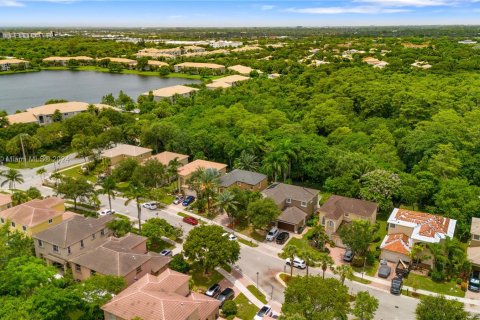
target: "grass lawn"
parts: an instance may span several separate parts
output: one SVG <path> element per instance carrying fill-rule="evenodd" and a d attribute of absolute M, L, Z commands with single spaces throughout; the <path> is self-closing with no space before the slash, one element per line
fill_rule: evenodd
<path fill-rule="evenodd" d="M 307 250 L 315 253 L 316 253 L 320 252 L 311 247 L 305 239 L 291 238 L 288 242 L 285 247 L 289 245 L 292 245 L 296 247 L 301 251 Z"/>
<path fill-rule="evenodd" d="M 254 230 L 250 227 L 248 227 L 244 229 L 238 229 L 237 232 L 239 232 L 247 236 L 252 238 L 257 241 L 262 242 L 265 240 L 266 234 L 264 231 L 257 232 L 259 231 L 255 230 Z"/>
<path fill-rule="evenodd" d="M 266 304 L 267 302 L 265 295 L 258 290 L 255 285 L 249 285 L 247 288 L 255 297 L 263 303 Z"/>
<path fill-rule="evenodd" d="M 258 308 L 245 297 L 245 295 L 241 294 L 234 299 L 234 301 L 237 306 L 238 311 L 236 316 L 241 319 L 244 320 L 249 320 L 253 319 L 258 311 Z"/>
<path fill-rule="evenodd" d="M 259 246 L 251 241 L 247 240 L 246 240 L 242 238 L 239 237 L 237 238 L 239 242 L 248 246 L 253 247 L 257 247 Z"/>
<path fill-rule="evenodd" d="M 365 284 L 370 284 L 371 282 L 371 281 L 364 279 L 360 278 L 362 277 L 353 276 L 352 279 L 354 281 Z"/>
<path fill-rule="evenodd" d="M 60 174 L 73 178 L 77 178 L 82 177 L 86 178 L 87 180 L 93 183 L 95 183 L 97 182 L 97 178 L 93 174 L 85 175 L 82 173 L 81 169 L 81 165 L 80 165 L 61 171 L 60 170 Z"/>
<path fill-rule="evenodd" d="M 206 291 L 212 284 L 220 282 L 224 278 L 219 272 L 215 270 L 211 271 L 208 275 L 205 275 L 202 267 L 194 263 L 191 267 L 190 274 L 192 278 L 194 290 L 199 290 Z"/>
<path fill-rule="evenodd" d="M 365 274 L 369 276 L 375 276 L 379 266 L 379 261 L 375 261 L 373 265 L 366 265 L 364 270 L 362 267 L 356 267 L 352 266 L 352 269 L 356 272 L 361 273 L 365 270 Z"/>
<path fill-rule="evenodd" d="M 149 251 L 157 252 L 158 253 L 165 249 L 173 249 L 175 246 L 163 240 L 160 240 L 160 241 L 152 243 L 153 244 L 149 247 Z"/>
<path fill-rule="evenodd" d="M 79 206 L 81 205 L 77 204 L 77 209 L 74 209 L 74 207 L 66 207 L 66 211 L 69 211 L 84 215 L 84 216 L 89 217 L 97 217 L 97 212 L 95 211 L 87 210 L 79 208 Z"/>
<path fill-rule="evenodd" d="M 410 273 L 404 282 L 404 285 L 420 289 L 426 290 L 440 294 L 461 297 L 465 297 L 465 292 L 461 290 L 455 281 L 445 282 L 435 282 L 429 278 L 425 276 L 419 275 L 412 273 Z"/>
<path fill-rule="evenodd" d="M 289 275 L 291 274 L 281 273 L 283 274 L 279 274 L 281 275 L 279 276 L 281 280 L 282 280 L 286 283 L 284 284 L 288 284 L 288 282 L 293 278 Z"/>
<path fill-rule="evenodd" d="M 16 162 L 10 162 L 3 164 L 7 167 L 13 169 L 24 169 L 26 168 L 31 169 L 43 166 L 49 164 L 53 162 L 52 160 L 46 161 L 47 160 L 43 161 L 27 161 L 26 163 L 22 161 Z"/>

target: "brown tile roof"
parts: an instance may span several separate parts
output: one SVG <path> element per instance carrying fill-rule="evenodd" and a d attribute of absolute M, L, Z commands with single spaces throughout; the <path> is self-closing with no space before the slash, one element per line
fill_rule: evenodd
<path fill-rule="evenodd" d="M 117 144 L 115 147 L 105 150 L 102 154 L 103 157 L 112 158 L 122 155 L 125 155 L 134 157 L 142 155 L 148 153 L 152 151 L 152 149 L 131 145 L 125 144 Z"/>
<path fill-rule="evenodd" d="M 303 221 L 304 221 L 307 216 L 307 214 L 298 208 L 296 207 L 289 207 L 282 211 L 282 212 L 278 218 L 277 219 L 277 220 L 285 222 L 296 225 Z"/>
<path fill-rule="evenodd" d="M 390 234 L 386 235 L 380 247 L 382 250 L 386 250 L 406 255 L 409 255 L 411 249 L 412 243 L 411 239 L 406 235 L 402 233 L 396 233 L 394 234 Z"/>
<path fill-rule="evenodd" d="M 185 155 L 177 153 L 166 151 L 162 152 L 158 154 L 154 155 L 145 160 L 155 159 L 164 165 L 168 166 L 171 160 L 177 159 L 178 161 L 182 161 L 187 159 L 190 157 L 187 155 Z"/>
<path fill-rule="evenodd" d="M 8 219 L 16 224 L 31 228 L 63 214 L 63 211 L 58 211 L 51 208 L 57 204 L 63 203 L 63 199 L 51 197 L 42 200 L 36 199 L 5 210 L 0 212 L 0 216 L 6 220 Z"/>
<path fill-rule="evenodd" d="M 287 199 L 294 199 L 292 200 L 307 202 L 312 200 L 319 194 L 319 190 L 312 189 L 304 187 L 292 185 L 281 183 L 274 183 L 264 190 L 262 192 L 264 195 L 274 200 L 278 205 Z"/>
<path fill-rule="evenodd" d="M 195 160 L 179 168 L 178 172 L 180 176 L 184 177 L 188 176 L 195 171 L 200 168 L 207 169 L 211 168 L 214 169 L 219 170 L 219 171 L 224 169 L 228 166 L 225 164 L 203 160 Z"/>
<path fill-rule="evenodd" d="M 12 196 L 9 194 L 4 194 L 0 193 L 0 206 L 2 206 L 6 205 L 10 203 L 12 203 Z"/>
<path fill-rule="evenodd" d="M 325 213 L 327 218 L 335 219 L 336 220 L 340 217 L 347 213 L 355 214 L 364 217 L 368 218 L 376 214 L 378 206 L 376 203 L 368 201 L 335 195 L 332 195 L 325 204 L 320 207 L 320 212 Z"/>
<path fill-rule="evenodd" d="M 189 276 L 168 269 L 158 276 L 147 274 L 115 297 L 102 307 L 103 310 L 120 318 L 125 319 L 131 319 L 135 317 L 139 317 L 144 320 L 205 320 L 213 313 L 218 311 L 219 301 L 209 297 L 195 293 L 191 293 L 186 296 L 182 294 L 188 287 Z"/>

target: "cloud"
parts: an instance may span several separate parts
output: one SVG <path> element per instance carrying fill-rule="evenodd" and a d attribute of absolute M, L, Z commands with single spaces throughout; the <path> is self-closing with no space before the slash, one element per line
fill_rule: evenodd
<path fill-rule="evenodd" d="M 386 7 L 402 7 L 406 6 L 411 7 L 418 7 L 439 6 L 450 6 L 454 5 L 458 3 L 458 1 L 436 0 L 354 0 L 354 2 L 368 3 Z"/>
<path fill-rule="evenodd" d="M 0 0 L 0 7 L 24 7 L 25 5 L 23 3 L 19 2 L 16 0 Z"/>
<path fill-rule="evenodd" d="M 267 10 L 271 10 L 277 7 L 274 5 L 262 5 L 260 8 L 260 9 L 265 11 Z"/>
<path fill-rule="evenodd" d="M 322 7 L 300 8 L 290 8 L 285 11 L 289 12 L 311 14 L 326 14 L 324 15 L 333 14 L 369 14 L 392 13 L 399 13 L 412 11 L 407 9 L 398 9 L 384 8 L 372 6 L 355 6 L 353 7 Z"/>

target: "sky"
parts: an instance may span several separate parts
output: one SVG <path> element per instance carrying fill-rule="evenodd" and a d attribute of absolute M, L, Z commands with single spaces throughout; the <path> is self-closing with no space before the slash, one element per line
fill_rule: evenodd
<path fill-rule="evenodd" d="M 179 0 L 173 1 L 153 0 L 0 0 L 0 27 L 213 27 L 316 26 L 321 27 L 325 26 L 414 25 L 480 24 L 480 0 L 326 0 L 295 1 L 215 0 Z"/>

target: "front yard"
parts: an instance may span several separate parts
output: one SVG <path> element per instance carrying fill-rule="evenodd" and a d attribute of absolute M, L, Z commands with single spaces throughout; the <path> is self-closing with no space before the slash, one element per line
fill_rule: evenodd
<path fill-rule="evenodd" d="M 411 272 L 405 280 L 404 285 L 414 288 L 419 289 L 425 290 L 433 292 L 444 295 L 447 295 L 459 297 L 465 297 L 465 292 L 461 290 L 455 281 L 445 282 L 436 282 L 428 277 L 416 274 Z"/>
<path fill-rule="evenodd" d="M 193 290 L 195 291 L 199 290 L 204 292 L 213 284 L 218 283 L 224 278 L 219 272 L 215 270 L 211 271 L 208 275 L 205 275 L 202 267 L 195 263 L 191 265 L 191 269 L 189 273 L 192 277 L 191 280 L 193 284 Z"/>
<path fill-rule="evenodd" d="M 236 316 L 241 319 L 244 320 L 250 320 L 254 318 L 258 310 L 259 309 L 244 296 L 246 295 L 240 294 L 234 300 L 237 306 L 238 311 Z"/>

